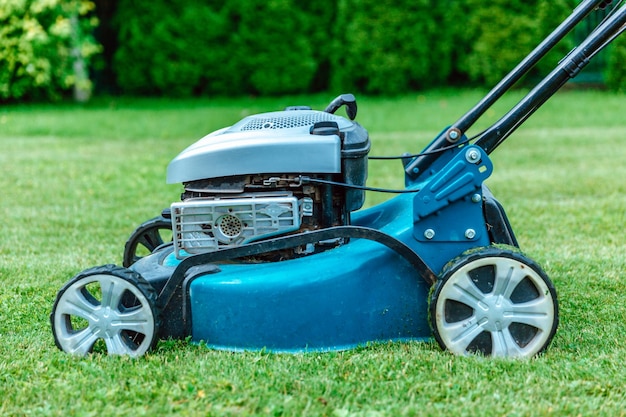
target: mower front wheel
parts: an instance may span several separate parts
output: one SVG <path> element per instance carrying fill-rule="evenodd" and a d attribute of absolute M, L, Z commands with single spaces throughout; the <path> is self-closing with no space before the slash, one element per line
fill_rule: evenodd
<path fill-rule="evenodd" d="M 143 257 L 148 255 L 161 245 L 172 240 L 172 228 L 171 221 L 162 216 L 158 216 L 143 223 L 132 233 L 125 245 L 123 256 L 123 266 L 127 268 Z"/>
<path fill-rule="evenodd" d="M 73 278 L 59 291 L 50 316 L 55 343 L 60 350 L 82 356 L 95 351 L 105 351 L 110 355 L 127 355 L 133 357 L 141 356 L 153 347 L 157 341 L 159 321 L 156 305 L 157 294 L 153 287 L 137 273 L 114 265 L 106 265 L 84 271 Z"/>
<path fill-rule="evenodd" d="M 547 276 L 537 264 L 517 251 L 492 247 L 476 250 L 453 261 L 443 272 L 432 291 L 430 299 L 430 318 L 435 338 L 442 348 L 461 355 L 476 353 L 488 356 L 511 357 L 531 357 L 545 350 L 555 334 L 558 324 L 558 306 L 555 288 Z"/>

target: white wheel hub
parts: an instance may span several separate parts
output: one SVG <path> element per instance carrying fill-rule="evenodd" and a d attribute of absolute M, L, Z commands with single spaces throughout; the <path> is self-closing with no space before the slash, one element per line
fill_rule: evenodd
<path fill-rule="evenodd" d="M 523 357 L 532 356 L 543 349 L 553 336 L 557 314 L 556 302 L 545 278 L 536 270 L 521 260 L 506 256 L 487 256 L 469 261 L 444 278 L 436 292 L 434 311 L 434 325 L 441 343 L 453 353 L 462 354 L 477 352 L 494 356 L 506 356 Z"/>
<path fill-rule="evenodd" d="M 52 313 L 52 324 L 56 342 L 61 349 L 71 354 L 84 355 L 91 352 L 98 340 L 103 340 L 108 354 L 136 356 L 142 356 L 151 347 L 156 336 L 155 315 L 152 306 L 144 293 L 132 282 L 113 274 L 101 273 L 86 276 L 70 281 L 59 294 Z"/>

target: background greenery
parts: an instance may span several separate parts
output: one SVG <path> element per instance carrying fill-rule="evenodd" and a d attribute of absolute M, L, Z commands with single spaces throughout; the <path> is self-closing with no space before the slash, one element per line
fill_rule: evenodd
<path fill-rule="evenodd" d="M 92 35 L 93 28 L 97 25 L 97 20 L 93 15 L 95 3 L 85 0 L 0 0 L 0 102 L 11 99 L 58 99 L 63 92 L 75 87 L 81 90 L 90 90 L 91 86 L 87 71 L 90 58 L 101 50 Z"/>
<path fill-rule="evenodd" d="M 388 95 L 447 86 L 491 87 L 558 25 L 580 1 L 576 0 L 495 0 L 487 2 L 476 0 L 451 1 L 431 0 L 322 0 L 311 2 L 292 0 L 157 0 L 149 1 L 111 0 L 0 0 L 0 101 L 59 98 L 80 83 L 73 71 L 75 64 L 89 66 L 96 93 L 177 97 L 210 96 L 263 96 L 330 91 Z M 626 89 L 626 67 L 622 64 L 626 50 L 626 37 L 622 36 L 606 53 L 600 56 L 586 81 L 607 85 L 614 90 Z M 559 45 L 547 61 L 539 65 L 532 78 L 563 56 L 590 29 L 584 25 Z M 72 16 L 77 19 L 77 24 L 69 25 Z M 91 88 L 86 79 L 82 88 Z"/>
<path fill-rule="evenodd" d="M 14 416 L 261 415 L 392 416 L 482 416 L 489 415 L 550 416 L 573 415 L 620 416 L 626 409 L 626 368 L 622 365 L 626 352 L 625 270 L 626 176 L 624 137 L 623 94 L 565 91 L 550 100 L 493 155 L 495 171 L 487 183 L 506 208 L 523 250 L 542 265 L 554 282 L 560 297 L 561 325 L 552 345 L 542 357 L 524 361 L 450 356 L 432 343 L 385 343 L 338 353 L 289 355 L 217 352 L 183 342 L 162 341 L 154 352 L 138 360 L 97 355 L 75 359 L 55 349 L 48 318 L 56 293 L 67 280 L 83 269 L 106 263 L 120 263 L 124 242 L 136 226 L 179 198 L 180 185 L 165 185 L 165 166 L 179 151 L 212 130 L 232 124 L 248 114 L 306 103 L 320 110 L 334 97 L 326 95 L 236 99 L 95 99 L 87 105 L 66 104 L 8 105 L 0 108 L 1 213 L 3 220 L 0 254 L 0 415 Z M 392 99 L 359 95 L 359 121 L 370 131 L 374 155 L 386 155 L 420 151 L 432 137 L 480 99 L 482 91 L 445 91 L 405 95 Z M 398 162 L 371 161 L 368 186 L 401 187 L 403 170 Z M 521 96 L 516 91 L 484 116 L 476 131 L 493 122 Z M 368 206 L 389 197 L 368 192 Z"/>

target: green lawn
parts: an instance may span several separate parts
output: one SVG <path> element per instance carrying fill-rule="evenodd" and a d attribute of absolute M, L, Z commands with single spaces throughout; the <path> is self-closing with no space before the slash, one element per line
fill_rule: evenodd
<path fill-rule="evenodd" d="M 182 149 L 211 131 L 234 123 L 246 115 L 301 103 L 322 109 L 333 96 L 172 101 L 166 100 L 100 99 L 85 106 L 70 104 L 0 106 L 1 215 L 3 224 L 0 253 L 0 416 L 82 415 L 89 416 L 225 415 L 440 416 L 626 415 L 626 279 L 626 163 L 625 95 L 596 92 L 569 91 L 558 94 L 492 155 L 495 168 L 488 185 L 506 208 L 522 249 L 547 270 L 560 296 L 561 325 L 551 346 L 543 356 L 525 361 L 453 356 L 440 350 L 435 343 L 378 344 L 345 352 L 291 355 L 217 352 L 183 342 L 162 341 L 154 352 L 137 360 L 97 355 L 77 359 L 61 352 L 54 345 L 48 318 L 57 290 L 78 271 L 97 265 L 121 262 L 123 245 L 133 228 L 179 198 L 181 186 L 164 184 L 166 164 Z M 392 99 L 360 97 L 358 121 L 370 131 L 373 155 L 391 155 L 420 151 L 437 133 L 480 99 L 481 91 L 445 91 Z M 369 186 L 394 188 L 403 187 L 403 172 L 399 162 L 370 161 Z M 517 92 L 487 114 L 475 131 L 491 123 L 521 95 Z M 376 204 L 390 196 L 368 193 L 367 205 Z"/>

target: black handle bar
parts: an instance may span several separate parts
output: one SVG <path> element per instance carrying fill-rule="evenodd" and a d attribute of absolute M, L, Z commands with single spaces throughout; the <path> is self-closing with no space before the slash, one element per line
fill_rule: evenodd
<path fill-rule="evenodd" d="M 512 109 L 491 127 L 484 132 L 475 144 L 482 147 L 489 154 L 498 146 L 516 129 L 525 121 L 548 99 L 553 95 L 570 79 L 575 77 L 590 61 L 594 56 L 614 39 L 626 30 L 626 6 L 618 9 L 601 24 L 578 46 L 565 57 L 551 73 L 547 76 Z"/>
<path fill-rule="evenodd" d="M 501 97 L 518 81 L 532 69 L 536 64 L 543 57 L 593 10 L 606 5 L 606 0 L 585 0 L 575 8 L 569 17 L 565 20 L 507 75 L 476 105 L 449 128 L 438 135 L 423 152 L 423 155 L 416 157 L 405 166 L 406 175 L 411 179 L 415 179 L 428 169 L 439 156 L 437 151 L 456 143 L 469 128 Z M 577 48 L 565 58 L 553 72 L 548 76 L 520 103 L 485 133 L 477 143 L 489 153 L 507 137 L 570 78 L 576 75 L 595 53 L 624 31 L 624 23 L 626 7 L 621 7 L 601 25 Z M 573 65 L 577 70 L 567 69 Z M 587 48 L 594 48 L 590 52 Z"/>

